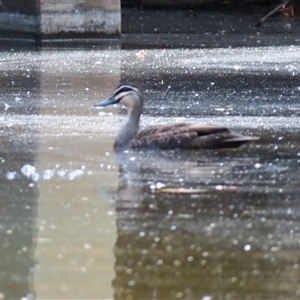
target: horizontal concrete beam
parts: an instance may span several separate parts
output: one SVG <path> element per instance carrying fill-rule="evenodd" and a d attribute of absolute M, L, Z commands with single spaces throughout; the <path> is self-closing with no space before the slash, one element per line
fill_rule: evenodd
<path fill-rule="evenodd" d="M 54 35 L 59 39 L 59 34 L 76 36 L 77 33 L 81 35 L 85 33 L 94 35 L 101 34 L 113 36 L 119 36 L 121 32 L 121 21 L 120 0 L 64 0 L 2 0 L 0 8 L 0 31 L 32 33 L 39 35 Z"/>

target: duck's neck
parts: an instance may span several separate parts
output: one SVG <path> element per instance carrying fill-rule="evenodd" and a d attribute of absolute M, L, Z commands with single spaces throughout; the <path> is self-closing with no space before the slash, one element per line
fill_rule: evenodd
<path fill-rule="evenodd" d="M 133 107 L 128 108 L 128 115 L 126 123 L 123 125 L 118 134 L 115 140 L 114 147 L 117 148 L 124 148 L 128 146 L 130 142 L 135 136 L 137 133 L 139 129 L 139 125 L 140 117 L 142 111 L 142 107 L 138 103 Z"/>

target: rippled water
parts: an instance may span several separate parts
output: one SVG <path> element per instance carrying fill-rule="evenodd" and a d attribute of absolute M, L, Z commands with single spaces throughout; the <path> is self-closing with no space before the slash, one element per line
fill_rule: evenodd
<path fill-rule="evenodd" d="M 300 111 L 299 48 L 295 47 L 272 48 L 197 50 L 151 50 L 144 52 L 118 50 L 18 51 L 12 49 L 0 52 L 1 80 L 1 95 L 0 196 L 1 202 L 0 225 L 0 299 L 112 299 L 283 299 L 299 297 L 299 256 L 300 224 L 299 201 L 299 170 L 300 156 L 299 145 Z M 118 83 L 125 80 L 139 83 L 145 91 L 146 99 L 142 126 L 175 121 L 207 122 L 227 125 L 237 131 L 260 136 L 260 141 L 242 146 L 239 150 L 200 151 L 129 151 L 114 153 L 112 147 L 114 137 L 125 116 L 124 110 L 116 107 L 94 110 L 91 105 L 110 94 Z"/>

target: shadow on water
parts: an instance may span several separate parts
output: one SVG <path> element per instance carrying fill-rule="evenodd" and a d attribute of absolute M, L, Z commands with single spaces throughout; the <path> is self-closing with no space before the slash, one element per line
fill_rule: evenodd
<path fill-rule="evenodd" d="M 36 166 L 37 160 L 37 149 L 39 142 L 39 138 L 38 129 L 27 127 L 25 132 L 23 126 L 19 126 L 9 121 L 2 124 L 1 129 L 0 162 L 1 166 L 0 177 L 1 192 L 0 235 L 1 244 L 0 249 L 0 294 L 2 299 L 20 299 L 25 296 L 34 298 L 33 281 L 35 264 L 34 255 L 36 244 L 36 240 L 37 230 L 36 226 L 37 212 L 37 200 L 39 196 L 39 191 L 36 184 L 33 179 L 28 176 L 28 166 Z M 27 97 L 26 105 L 19 106 L 15 109 L 10 110 L 10 112 L 19 115 L 25 114 L 34 116 L 39 113 L 40 79 L 40 72 L 38 68 L 23 69 L 5 68 L 2 61 L 2 75 L 0 79 L 1 91 L 3 99 L 10 99 L 13 97 L 16 102 Z M 7 111 L 11 104 L 3 100 L 4 110 L 0 118 L 5 119 Z M 21 62 L 15 61 L 16 65 Z"/>
<path fill-rule="evenodd" d="M 278 158 L 278 152 L 283 151 L 285 146 L 281 143 L 275 151 L 269 141 L 263 137 L 260 143 L 245 146 L 239 151 L 126 152 L 117 154 L 117 159 L 120 165 L 119 184 L 116 196 L 116 210 L 117 238 L 114 251 L 116 258 L 115 268 L 116 276 L 113 282 L 115 293 L 115 299 L 202 299 L 206 296 L 210 299 L 222 299 L 226 297 L 238 299 L 268 299 L 292 297 L 300 293 L 297 284 L 299 277 L 299 256 L 298 252 L 300 233 L 300 216 L 296 201 L 299 193 L 297 173 L 299 161 L 295 152 Z M 292 135 L 296 142 L 298 135 Z M 288 187 L 285 178 L 289 178 Z"/>

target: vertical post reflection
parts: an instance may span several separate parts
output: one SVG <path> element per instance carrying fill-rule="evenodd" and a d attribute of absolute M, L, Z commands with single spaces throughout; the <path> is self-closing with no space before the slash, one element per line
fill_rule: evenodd
<path fill-rule="evenodd" d="M 1 95 L 3 103 L 1 120 L 0 171 L 0 191 L 1 196 L 0 219 L 0 294 L 2 299 L 20 299 L 25 296 L 34 297 L 33 284 L 35 263 L 34 256 L 36 244 L 36 235 L 37 203 L 39 192 L 37 185 L 26 172 L 27 166 L 35 167 L 37 163 L 37 150 L 39 143 L 39 135 L 37 127 L 24 124 L 23 119 L 36 116 L 40 109 L 40 69 L 32 62 L 32 58 L 28 59 L 24 58 L 22 62 L 24 68 L 20 67 L 19 54 L 4 51 L 0 54 L 2 58 L 1 69 L 2 76 L 0 77 Z M 39 52 L 33 52 L 33 57 L 39 57 Z"/>
<path fill-rule="evenodd" d="M 44 71 L 41 75 L 41 108 L 40 139 L 38 157 L 39 172 L 42 178 L 38 183 L 40 194 L 37 224 L 39 229 L 35 257 L 38 262 L 35 275 L 35 287 L 38 298 L 45 299 L 83 299 L 110 298 L 113 294 L 111 283 L 113 276 L 114 257 L 112 251 L 115 238 L 115 226 L 114 217 L 107 213 L 111 210 L 107 197 L 102 195 L 102 186 L 114 184 L 116 180 L 116 172 L 113 168 L 110 172 L 102 171 L 100 165 L 105 157 L 105 164 L 113 165 L 107 153 L 111 152 L 112 138 L 103 138 L 105 132 L 101 132 L 103 121 L 97 110 L 93 109 L 92 105 L 108 95 L 119 82 L 120 74 L 120 51 L 116 51 L 86 50 L 49 52 L 45 50 L 42 54 L 44 58 L 40 66 Z M 51 178 L 47 179 L 49 173 Z"/>

